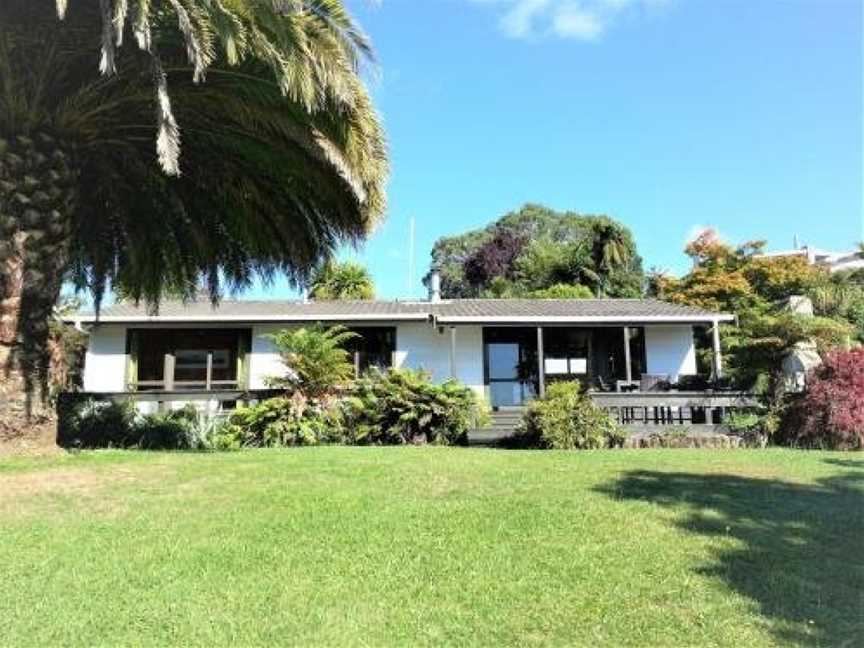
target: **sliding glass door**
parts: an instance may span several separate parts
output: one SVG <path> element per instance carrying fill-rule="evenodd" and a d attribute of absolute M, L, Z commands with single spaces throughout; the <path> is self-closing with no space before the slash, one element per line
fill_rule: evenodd
<path fill-rule="evenodd" d="M 537 382 L 536 329 L 500 327 L 484 329 L 485 376 L 489 391 L 490 405 L 495 408 L 521 406 L 536 395 Z"/>

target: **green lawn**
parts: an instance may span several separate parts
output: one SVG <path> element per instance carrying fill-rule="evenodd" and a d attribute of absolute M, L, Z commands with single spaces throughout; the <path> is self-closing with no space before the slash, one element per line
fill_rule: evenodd
<path fill-rule="evenodd" d="M 318 645 L 513 644 L 673 646 L 864 645 L 864 459 L 861 455 L 784 451 L 611 451 L 571 453 L 432 448 L 317 448 L 220 454 L 101 452 L 45 458 L 0 458 L 0 645 L 314 644 Z"/>

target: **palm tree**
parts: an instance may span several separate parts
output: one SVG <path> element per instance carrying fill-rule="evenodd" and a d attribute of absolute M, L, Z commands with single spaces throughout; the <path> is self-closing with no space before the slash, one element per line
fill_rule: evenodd
<path fill-rule="evenodd" d="M 107 287 L 119 285 L 128 296 L 156 307 L 165 292 L 192 297 L 203 278 L 213 301 L 227 288 L 234 290 L 282 272 L 297 285 L 340 244 L 362 239 L 383 215 L 388 166 L 386 145 L 380 123 L 359 77 L 359 67 L 370 47 L 338 0 L 76 0 L 56 0 L 61 22 L 47 0 L 3 0 L 0 4 L 0 362 L 6 368 L 0 383 L 0 430 L 21 428 L 32 415 L 45 418 L 48 321 L 64 280 L 92 293 L 97 308 Z M 139 47 L 118 48 L 133 36 Z"/>
<path fill-rule="evenodd" d="M 611 273 L 628 265 L 632 259 L 632 249 L 625 231 L 618 225 L 610 221 L 596 223 L 592 228 L 592 240 L 591 257 L 598 276 L 598 296 L 605 294 Z"/>
<path fill-rule="evenodd" d="M 309 294 L 313 299 L 325 301 L 330 300 L 370 300 L 374 298 L 374 284 L 366 268 L 359 264 L 352 262 L 341 263 L 328 261 L 314 273 L 310 282 L 310 289 Z"/>

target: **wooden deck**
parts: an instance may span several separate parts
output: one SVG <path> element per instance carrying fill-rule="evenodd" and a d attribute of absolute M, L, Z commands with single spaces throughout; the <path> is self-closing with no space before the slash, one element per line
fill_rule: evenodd
<path fill-rule="evenodd" d="M 594 401 L 614 416 L 619 425 L 626 429 L 633 440 L 671 433 L 697 439 L 724 436 L 730 431 L 724 422 L 729 413 L 737 409 L 758 407 L 759 403 L 752 394 L 737 392 L 596 392 L 591 394 Z M 524 412 L 524 408 L 505 408 L 492 413 L 492 425 L 469 434 L 469 443 L 478 445 L 498 443 L 512 436 Z"/>

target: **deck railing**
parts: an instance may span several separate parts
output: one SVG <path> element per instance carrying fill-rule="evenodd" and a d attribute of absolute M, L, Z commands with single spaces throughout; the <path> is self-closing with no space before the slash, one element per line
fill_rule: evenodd
<path fill-rule="evenodd" d="M 689 433 L 715 433 L 727 431 L 726 421 L 729 414 L 737 410 L 745 410 L 759 407 L 759 403 L 752 394 L 741 392 L 722 392 L 700 391 L 676 392 L 591 392 L 593 400 L 612 415 L 620 425 L 625 426 L 632 432 L 655 432 L 667 426 L 686 426 Z"/>

